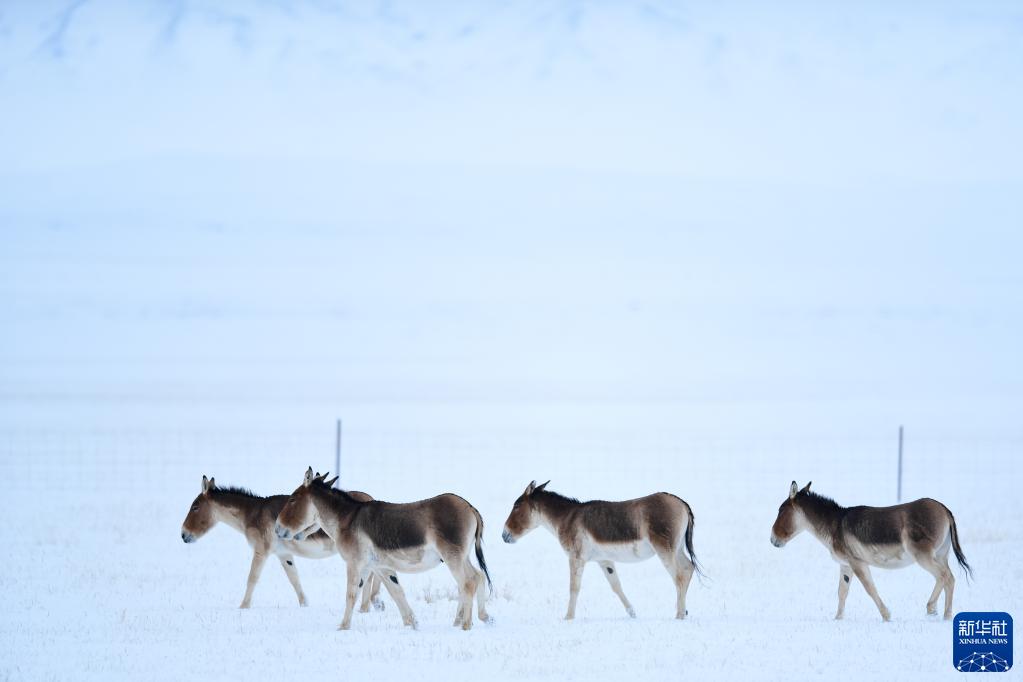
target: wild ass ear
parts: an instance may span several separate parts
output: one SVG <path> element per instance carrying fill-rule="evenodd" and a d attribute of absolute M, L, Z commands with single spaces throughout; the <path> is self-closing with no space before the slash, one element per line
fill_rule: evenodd
<path fill-rule="evenodd" d="M 312 467 L 310 466 L 305 473 L 303 483 L 304 486 L 308 486 L 311 484 L 315 477 Z"/>
<path fill-rule="evenodd" d="M 798 486 L 796 482 L 792 481 L 790 487 L 789 496 L 789 500 L 795 497 L 798 491 Z"/>
<path fill-rule="evenodd" d="M 333 488 L 339 477 L 340 476 L 335 476 L 334 478 L 329 480 L 325 480 L 324 482 L 328 487 Z"/>
<path fill-rule="evenodd" d="M 326 472 L 322 474 L 321 475 L 318 471 L 317 473 L 314 480 L 317 480 L 324 481 L 329 474 L 329 472 Z"/>
<path fill-rule="evenodd" d="M 546 487 L 550 482 L 550 480 L 548 480 L 548 481 L 535 487 L 535 488 L 534 492 L 541 491 L 545 489 Z"/>
<path fill-rule="evenodd" d="M 536 481 L 534 480 L 529 484 L 528 484 L 524 492 L 525 496 L 531 495 L 536 487 Z"/>
<path fill-rule="evenodd" d="M 802 488 L 800 492 L 809 492 L 812 481 L 811 481 L 807 483 L 807 485 L 803 488 Z"/>

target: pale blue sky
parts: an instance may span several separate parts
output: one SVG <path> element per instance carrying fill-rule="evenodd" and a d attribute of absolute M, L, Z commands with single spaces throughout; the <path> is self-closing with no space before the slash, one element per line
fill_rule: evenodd
<path fill-rule="evenodd" d="M 4 399 L 15 404 L 29 396 L 165 396 L 187 400 L 240 394 L 351 400 L 720 400 L 830 404 L 837 416 L 844 400 L 874 406 L 887 419 L 912 410 L 935 423 L 983 415 L 1007 424 L 1023 400 L 1021 278 L 1023 155 L 1023 9 L 1012 3 L 645 3 L 299 3 L 125 3 L 92 0 L 75 4 L 14 2 L 0 10 L 0 229 L 0 314 L 8 331 L 0 341 Z"/>

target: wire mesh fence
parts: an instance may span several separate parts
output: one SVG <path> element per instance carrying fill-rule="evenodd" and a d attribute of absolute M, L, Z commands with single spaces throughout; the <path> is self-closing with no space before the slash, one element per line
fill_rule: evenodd
<path fill-rule="evenodd" d="M 655 484 L 682 489 L 706 485 L 725 486 L 740 493 L 767 485 L 779 489 L 789 479 L 815 479 L 837 494 L 863 493 L 861 482 L 869 480 L 873 503 L 894 503 L 896 491 L 897 437 L 879 435 L 822 437 L 695 435 L 682 430 L 580 429 L 349 429 L 345 431 L 340 474 L 347 487 L 370 487 L 403 495 L 469 486 L 515 486 L 537 477 L 556 478 L 563 488 L 582 481 L 592 494 L 641 494 Z M 8 490 L 47 488 L 69 491 L 105 491 L 127 486 L 155 489 L 209 473 L 223 483 L 244 483 L 258 489 L 282 492 L 296 485 L 306 465 L 324 471 L 334 468 L 335 433 L 329 428 L 37 430 L 9 429 L 0 432 L 0 479 Z M 904 499 L 966 490 L 976 494 L 1010 492 L 1017 486 L 1010 464 L 1023 453 L 1023 438 L 953 437 L 909 433 L 906 438 Z"/>

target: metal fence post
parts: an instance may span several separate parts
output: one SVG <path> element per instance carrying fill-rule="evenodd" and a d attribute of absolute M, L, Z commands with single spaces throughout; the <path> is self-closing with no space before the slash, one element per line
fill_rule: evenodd
<path fill-rule="evenodd" d="M 334 474 L 338 477 L 338 481 L 340 481 L 341 444 L 342 436 L 342 420 L 337 418 L 336 427 L 335 456 L 335 461 Z M 338 482 L 336 482 L 334 487 L 338 487 Z"/>
<path fill-rule="evenodd" d="M 898 459 L 897 482 L 897 502 L 901 503 L 902 493 L 903 461 L 903 452 L 904 430 L 902 425 L 900 424 L 898 438 Z"/>

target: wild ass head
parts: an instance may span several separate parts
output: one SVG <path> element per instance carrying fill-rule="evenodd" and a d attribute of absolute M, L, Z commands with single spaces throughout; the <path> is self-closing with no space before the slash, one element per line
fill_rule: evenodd
<path fill-rule="evenodd" d="M 777 517 L 772 527 L 771 542 L 775 547 L 782 547 L 794 537 L 807 528 L 809 525 L 805 515 L 798 503 L 798 496 L 808 494 L 812 482 L 808 482 L 802 489 L 798 489 L 798 484 L 794 480 L 790 486 L 788 498 L 780 505 Z"/>
<path fill-rule="evenodd" d="M 317 483 L 325 485 L 326 474 L 314 473 L 310 466 L 305 473 L 302 484 L 295 490 L 286 502 L 278 516 L 275 526 L 276 535 L 283 539 L 302 540 L 320 528 L 321 522 L 317 509 L 312 499 L 312 486 Z"/>
<path fill-rule="evenodd" d="M 516 499 L 503 530 L 502 537 L 506 543 L 512 543 L 539 525 L 540 519 L 536 501 L 533 497 L 535 493 L 543 491 L 550 480 L 538 486 L 534 480 L 528 485 L 523 493 Z"/>
<path fill-rule="evenodd" d="M 182 525 L 181 538 L 186 543 L 190 543 L 199 539 L 217 523 L 217 518 L 209 494 L 216 487 L 215 480 L 204 475 L 200 494 L 195 498 L 187 515 Z"/>

